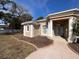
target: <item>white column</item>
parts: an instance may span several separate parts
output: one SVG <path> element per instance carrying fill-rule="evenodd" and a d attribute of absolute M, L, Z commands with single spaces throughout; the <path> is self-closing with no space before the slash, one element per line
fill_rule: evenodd
<path fill-rule="evenodd" d="M 26 26 L 24 24 L 23 29 L 23 35 L 26 36 Z"/>
<path fill-rule="evenodd" d="M 54 34 L 53 29 L 53 21 L 51 19 L 48 23 L 48 36 L 52 38 Z"/>
<path fill-rule="evenodd" d="M 33 25 L 30 25 L 31 30 L 30 28 L 31 34 L 30 38 L 31 37 L 34 37 L 33 31 L 34 29 Z"/>
<path fill-rule="evenodd" d="M 74 20 L 77 18 L 73 17 L 70 17 L 69 20 L 69 29 L 68 38 L 68 42 L 72 43 L 73 41 L 73 26 Z"/>
<path fill-rule="evenodd" d="M 40 25 L 41 31 L 41 35 L 43 35 L 43 25 L 42 24 Z"/>

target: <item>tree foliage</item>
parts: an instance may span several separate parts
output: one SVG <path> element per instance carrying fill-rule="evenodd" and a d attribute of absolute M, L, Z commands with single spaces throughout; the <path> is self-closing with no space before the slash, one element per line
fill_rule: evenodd
<path fill-rule="evenodd" d="M 11 23 L 9 27 L 11 29 L 20 29 L 21 27 L 21 22 L 17 19 L 19 18 L 13 18 L 13 20 L 12 21 L 8 21 Z"/>
<path fill-rule="evenodd" d="M 15 3 L 14 1 L 10 0 L 0 0 L 0 10 L 2 10 L 9 11 L 9 13 L 5 13 L 2 11 L 0 13 L 0 18 L 4 18 L 5 19 L 5 23 L 10 23 L 10 28 L 17 29 L 21 28 L 21 23 L 23 22 L 32 20 L 32 16 L 28 13 L 28 10 L 26 10 L 20 6 Z M 8 7 L 9 6 L 11 7 Z"/>
<path fill-rule="evenodd" d="M 73 28 L 74 35 L 79 36 L 79 20 L 78 20 L 74 23 Z"/>
<path fill-rule="evenodd" d="M 18 17 L 21 22 L 30 21 L 31 21 L 33 17 L 29 14 L 21 14 L 23 15 L 19 16 Z"/>
<path fill-rule="evenodd" d="M 4 13 L 2 12 L 0 12 L 0 18 L 2 19 L 4 17 Z"/>
<path fill-rule="evenodd" d="M 36 19 L 36 20 L 40 20 L 45 18 L 41 16 Z"/>

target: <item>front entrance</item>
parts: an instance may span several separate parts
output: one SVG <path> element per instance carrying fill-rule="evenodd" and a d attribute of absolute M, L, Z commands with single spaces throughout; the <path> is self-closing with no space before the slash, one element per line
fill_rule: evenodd
<path fill-rule="evenodd" d="M 55 35 L 58 36 L 62 36 L 63 38 L 64 32 L 64 26 L 61 24 L 56 24 L 54 30 L 55 28 L 54 32 L 55 30 Z"/>
<path fill-rule="evenodd" d="M 60 36 L 67 39 L 68 35 L 68 20 L 55 20 L 57 21 L 53 21 L 53 25 L 54 33 L 56 36 Z"/>

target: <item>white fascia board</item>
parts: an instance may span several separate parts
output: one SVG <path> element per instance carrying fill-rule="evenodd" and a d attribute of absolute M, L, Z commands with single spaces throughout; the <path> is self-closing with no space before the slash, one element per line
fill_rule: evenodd
<path fill-rule="evenodd" d="M 36 22 L 39 22 L 46 21 L 46 19 L 41 19 L 43 20 L 36 20 Z"/>
<path fill-rule="evenodd" d="M 30 24 L 37 22 L 47 21 L 45 20 L 47 19 L 43 19 L 41 20 L 37 20 L 29 21 L 21 23 L 21 25 Z"/>
<path fill-rule="evenodd" d="M 30 24 L 34 22 L 35 21 L 29 21 L 21 23 L 21 25 Z"/>
<path fill-rule="evenodd" d="M 53 15 L 64 13 L 74 11 L 79 11 L 79 8 L 76 8 L 72 9 L 63 11 L 50 14 L 49 13 L 47 17 Z"/>

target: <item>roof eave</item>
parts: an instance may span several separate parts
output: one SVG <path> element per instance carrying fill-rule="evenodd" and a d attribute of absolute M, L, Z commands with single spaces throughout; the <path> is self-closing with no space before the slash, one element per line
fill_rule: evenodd
<path fill-rule="evenodd" d="M 48 14 L 47 17 L 59 14 L 68 12 L 75 11 L 79 11 L 79 9 L 78 8 L 74 8 L 74 9 L 67 10 L 65 11 L 57 12 L 52 14 Z"/>

